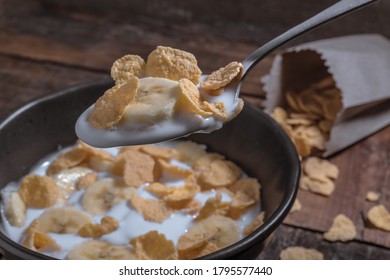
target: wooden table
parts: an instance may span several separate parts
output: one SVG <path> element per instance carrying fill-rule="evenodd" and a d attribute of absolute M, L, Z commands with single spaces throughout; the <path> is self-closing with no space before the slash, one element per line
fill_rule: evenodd
<path fill-rule="evenodd" d="M 38 97 L 81 83 L 108 78 L 112 62 L 124 54 L 131 53 L 144 57 L 158 45 L 166 45 L 183 49 L 195 54 L 202 69 L 207 73 L 234 60 L 240 60 L 262 43 L 335 1 L 258 1 L 212 1 L 166 1 L 134 1 L 114 0 L 108 5 L 98 1 L 68 1 L 40 0 L 36 1 L 0 0 L 0 118 L 3 119 L 18 106 Z M 371 204 L 363 200 L 368 189 L 382 193 L 380 202 L 390 208 L 390 126 L 329 159 L 339 166 L 341 173 L 336 182 L 336 192 L 327 198 L 301 191 L 298 196 L 304 206 L 301 211 L 290 215 L 276 232 L 269 245 L 257 259 L 278 259 L 280 251 L 289 246 L 303 246 L 316 249 L 324 253 L 326 259 L 390 259 L 390 234 L 367 228 L 363 217 Z M 383 2 L 330 24 L 302 37 L 289 45 L 311 40 L 355 33 L 374 32 L 390 37 L 390 32 L 387 19 L 390 11 L 390 4 Z M 322 235 L 330 225 L 334 216 L 341 211 L 346 212 L 358 226 L 358 237 L 349 243 L 331 243 L 323 240 Z M 245 100 L 261 106 L 264 95 L 259 78 L 268 72 L 274 56 L 270 56 L 258 65 L 249 76 L 243 90 Z"/>

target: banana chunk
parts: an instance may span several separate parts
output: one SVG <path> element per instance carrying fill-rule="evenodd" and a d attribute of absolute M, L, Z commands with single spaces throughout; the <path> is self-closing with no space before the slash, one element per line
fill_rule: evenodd
<path fill-rule="evenodd" d="M 127 120 L 131 120 L 131 123 L 136 123 L 146 125 L 150 125 L 158 121 L 171 118 L 174 111 L 174 109 L 178 92 L 178 82 L 164 78 L 149 77 L 140 79 L 140 84 L 135 99 L 126 107 L 126 111 L 122 121 L 126 124 Z"/>
<path fill-rule="evenodd" d="M 130 246 L 112 245 L 103 241 L 97 240 L 90 240 L 92 241 L 87 241 L 73 248 L 67 255 L 67 259 L 74 260 L 132 260 L 136 259 L 136 258 Z"/>
<path fill-rule="evenodd" d="M 85 225 L 92 222 L 91 217 L 87 213 L 83 211 L 70 208 L 53 208 L 46 211 L 34 221 L 26 231 L 36 231 L 56 233 L 63 234 L 71 234 L 76 233 Z"/>
<path fill-rule="evenodd" d="M 111 178 L 104 178 L 94 183 L 87 188 L 82 198 L 82 204 L 85 210 L 90 213 L 95 215 L 102 214 L 106 212 L 114 205 L 122 201 L 130 199 L 131 195 L 136 192 L 135 187 L 130 187 L 120 183 L 120 182 Z"/>
<path fill-rule="evenodd" d="M 83 167 L 73 167 L 75 168 L 67 169 L 63 170 L 53 175 L 52 177 L 56 183 L 61 192 L 61 198 L 65 200 L 69 198 L 70 194 L 72 194 L 77 188 L 76 186 L 79 180 L 84 176 L 90 173 L 93 173 L 93 170 Z"/>
<path fill-rule="evenodd" d="M 9 195 L 8 199 L 5 200 L 5 215 L 12 226 L 21 227 L 25 224 L 26 214 L 26 205 L 25 203 L 20 196 L 18 192 L 11 192 Z"/>

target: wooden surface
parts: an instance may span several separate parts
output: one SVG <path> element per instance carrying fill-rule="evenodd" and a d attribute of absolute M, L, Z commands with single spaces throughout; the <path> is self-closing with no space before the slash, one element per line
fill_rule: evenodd
<path fill-rule="evenodd" d="M 233 60 L 240 60 L 267 40 L 335 1 L 253 1 L 247 0 L 240 2 L 239 9 L 234 9 L 235 1 L 216 1 L 218 7 L 208 10 L 198 1 L 145 1 L 130 1 L 112 0 L 113 7 L 107 8 L 103 1 L 65 1 L 43 0 L 32 1 L 12 0 L 0 0 L 0 120 L 4 118 L 18 106 L 35 98 L 81 83 L 108 78 L 110 66 L 115 59 L 127 53 L 139 54 L 144 57 L 158 45 L 167 45 L 187 50 L 195 54 L 202 69 L 207 73 Z M 335 193 L 328 198 L 302 191 L 297 195 L 303 206 L 301 211 L 289 215 L 282 226 L 276 232 L 268 247 L 258 258 L 263 259 L 278 259 L 280 251 L 289 246 L 304 246 L 321 250 L 327 259 L 390 259 L 390 234 L 366 227 L 365 214 L 374 203 L 365 201 L 366 191 L 371 190 L 381 192 L 381 202 L 390 209 L 390 127 L 387 127 L 330 159 L 340 167 L 340 176 L 337 180 Z M 300 38 L 296 43 L 342 35 L 370 32 L 375 32 L 390 37 L 388 20 L 390 5 L 383 2 L 332 23 Z M 322 233 L 328 229 L 334 216 L 341 212 L 351 217 L 357 226 L 358 234 L 356 240 L 346 243 L 332 243 L 322 240 Z M 268 72 L 272 62 L 272 55 L 260 63 L 249 76 L 243 89 L 244 98 L 260 107 L 264 94 L 259 78 Z M 241 16 L 237 16 L 236 11 L 241 11 Z M 211 11 L 218 8 L 218 12 Z"/>

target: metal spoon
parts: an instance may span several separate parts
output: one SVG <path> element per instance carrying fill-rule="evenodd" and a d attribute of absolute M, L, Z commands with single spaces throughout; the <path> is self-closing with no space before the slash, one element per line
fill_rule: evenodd
<path fill-rule="evenodd" d="M 170 140 L 198 132 L 208 132 L 220 128 L 222 124 L 216 125 L 215 121 L 208 119 L 202 122 L 191 122 L 179 123 L 174 125 L 161 123 L 144 130 L 131 131 L 122 129 L 119 127 L 114 131 L 109 131 L 91 128 L 87 120 L 87 116 L 92 109 L 91 105 L 79 118 L 76 124 L 76 133 L 81 140 L 93 146 L 100 147 L 108 147 L 130 145 L 150 144 Z M 304 33 L 341 16 L 363 7 L 378 0 L 342 0 L 333 5 L 307 20 L 285 32 L 256 50 L 243 60 L 243 71 L 242 78 L 238 81 L 230 83 L 224 90 L 223 97 L 223 101 L 228 112 L 233 112 L 237 105 L 240 92 L 241 85 L 249 71 L 262 59 L 271 52 L 285 43 Z M 220 97 L 215 97 L 213 101 L 222 101 Z M 206 75 L 202 75 L 203 80 Z"/>

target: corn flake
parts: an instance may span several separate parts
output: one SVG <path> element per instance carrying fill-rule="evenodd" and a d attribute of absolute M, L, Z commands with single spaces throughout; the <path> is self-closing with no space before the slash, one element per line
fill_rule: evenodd
<path fill-rule="evenodd" d="M 160 159 L 158 159 L 157 162 L 157 164 L 161 170 L 160 173 L 162 174 L 165 172 L 167 172 L 172 175 L 181 176 L 185 177 L 193 175 L 194 173 L 191 169 L 183 168 L 179 166 L 172 164 L 164 160 Z"/>
<path fill-rule="evenodd" d="M 213 116 L 222 120 L 226 120 L 229 116 L 224 105 L 224 103 L 220 102 L 212 103 L 206 102 L 208 101 L 203 101 L 203 106 L 205 111 L 211 112 Z"/>
<path fill-rule="evenodd" d="M 260 192 L 261 186 L 257 179 L 253 178 L 243 178 L 245 179 L 240 179 L 235 182 L 231 185 L 228 186 L 228 189 L 234 193 L 242 192 L 252 199 L 257 202 L 260 200 Z"/>
<path fill-rule="evenodd" d="M 146 233 L 146 234 L 138 236 L 134 238 L 129 243 L 134 246 L 134 252 L 138 259 L 143 260 L 178 260 L 178 254 L 174 244 L 172 241 L 167 239 L 165 235 L 154 230 Z"/>
<path fill-rule="evenodd" d="M 35 231 L 28 233 L 25 237 L 23 242 L 22 245 L 32 250 L 39 251 L 39 252 L 48 251 L 53 251 L 60 250 L 61 248 L 54 239 L 50 237 L 47 233 L 39 231 Z"/>
<path fill-rule="evenodd" d="M 132 55 L 128 54 L 116 60 L 113 64 L 111 68 L 111 77 L 115 80 L 117 84 L 123 84 L 133 76 L 139 77 L 143 75 L 145 71 L 145 62 L 140 56 L 136 55 Z"/>
<path fill-rule="evenodd" d="M 310 157 L 306 159 L 305 159 L 303 163 L 303 168 L 305 173 L 310 177 L 314 179 L 322 180 L 328 178 L 335 179 L 337 178 L 339 174 L 339 170 L 337 166 L 329 161 L 324 159 L 322 159 L 315 157 Z"/>
<path fill-rule="evenodd" d="M 200 192 L 200 188 L 198 185 L 194 184 L 186 184 L 185 186 L 179 187 L 174 188 L 172 192 L 163 197 L 163 201 L 167 203 L 170 207 L 177 209 L 184 208 L 186 208 L 188 202 L 192 200 L 195 196 L 196 194 Z"/>
<path fill-rule="evenodd" d="M 344 242 L 352 240 L 356 237 L 357 231 L 356 233 L 356 228 L 353 222 L 353 221 L 343 214 L 338 214 L 335 218 L 332 225 L 328 231 L 324 233 L 323 237 L 326 240 L 334 242 L 335 241 L 342 241 Z"/>
<path fill-rule="evenodd" d="M 178 152 L 177 159 L 181 161 L 187 163 L 192 166 L 198 159 L 206 155 L 206 146 L 190 141 L 184 141 L 179 143 L 175 146 L 175 150 Z"/>
<path fill-rule="evenodd" d="M 209 241 L 212 237 L 212 234 L 204 233 L 200 233 L 200 234 L 189 236 L 184 235 L 180 237 L 178 244 L 178 249 L 179 259 L 193 259 L 209 254 L 219 249 L 216 244 Z"/>
<path fill-rule="evenodd" d="M 367 192 L 366 196 L 366 200 L 370 201 L 371 202 L 377 202 L 379 200 L 380 196 L 380 194 L 376 192 L 370 191 L 368 192 Z"/>
<path fill-rule="evenodd" d="M 148 191 L 154 195 L 158 197 L 162 197 L 167 195 L 173 192 L 174 190 L 174 188 L 170 187 L 158 182 L 154 182 L 146 186 L 144 189 Z"/>
<path fill-rule="evenodd" d="M 116 159 L 114 166 L 112 170 L 115 175 L 123 176 L 124 182 L 129 186 L 139 187 L 141 185 L 147 182 L 154 182 L 154 170 L 155 162 L 152 157 L 144 153 L 134 150 L 129 149 L 125 152 L 121 153 Z"/>
<path fill-rule="evenodd" d="M 19 190 L 19 194 L 22 199 L 28 207 L 39 208 L 46 208 L 54 205 L 59 197 L 60 193 L 55 181 L 51 178 L 47 176 L 42 176 L 34 174 L 29 174 L 22 179 Z"/>
<path fill-rule="evenodd" d="M 324 178 L 320 180 L 303 175 L 301 177 L 300 184 L 300 188 L 304 190 L 306 190 L 325 196 L 330 196 L 333 192 L 335 188 L 335 185 L 333 181 L 327 178 Z"/>
<path fill-rule="evenodd" d="M 63 170 L 72 168 L 79 165 L 87 158 L 87 154 L 83 148 L 79 147 L 76 146 L 76 147 L 69 150 L 59 155 L 56 159 L 51 162 L 46 171 L 46 175 L 50 176 Z"/>
<path fill-rule="evenodd" d="M 167 207 L 164 201 L 155 199 L 146 199 L 139 197 L 134 193 L 130 198 L 131 205 L 141 214 L 146 221 L 149 221 L 161 223 L 171 215 L 173 211 Z"/>
<path fill-rule="evenodd" d="M 248 208 L 256 203 L 255 198 L 250 197 L 248 194 L 242 191 L 237 191 L 232 198 L 232 203 L 231 201 L 228 213 L 228 216 L 237 221 Z"/>
<path fill-rule="evenodd" d="M 170 47 L 158 46 L 157 49 L 151 52 L 148 57 L 146 65 L 147 74 L 153 77 L 160 77 L 178 81 L 179 80 L 184 78 L 189 80 L 195 84 L 199 83 L 200 79 L 201 71 L 197 65 L 197 61 L 194 55 L 188 52 L 182 50 L 176 49 Z"/>
<path fill-rule="evenodd" d="M 374 206 L 368 211 L 367 216 L 368 221 L 376 228 L 386 231 L 390 231 L 390 214 L 384 205 L 376 205 L 378 206 Z"/>
<path fill-rule="evenodd" d="M 197 221 L 204 219 L 212 215 L 220 215 L 224 216 L 228 213 L 230 204 L 226 202 L 222 202 L 222 197 L 220 192 L 218 192 L 215 197 L 212 197 L 208 199 L 200 210 L 198 214 L 194 220 Z"/>
<path fill-rule="evenodd" d="M 248 225 L 244 228 L 243 232 L 244 236 L 247 236 L 252 233 L 261 226 L 264 222 L 265 216 L 265 212 L 263 211 Z"/>
<path fill-rule="evenodd" d="M 111 88 L 104 93 L 95 103 L 94 107 L 88 117 L 88 121 L 93 127 L 105 129 L 109 129 L 115 126 L 122 118 L 125 112 L 126 107 L 135 97 L 140 83 L 138 78 L 132 75 L 125 83 L 119 86 Z"/>
<path fill-rule="evenodd" d="M 300 211 L 302 209 L 302 205 L 300 201 L 296 198 L 291 209 L 289 213 L 292 213 Z"/>
<path fill-rule="evenodd" d="M 311 249 L 297 246 L 292 246 L 294 247 L 289 247 L 281 251 L 280 255 L 280 259 L 283 260 L 323 260 L 324 258 L 323 254 L 315 249 Z"/>
<path fill-rule="evenodd" d="M 179 80 L 179 87 L 178 100 L 176 106 L 177 108 L 182 109 L 196 113 L 203 117 L 210 117 L 214 113 L 207 111 L 204 105 L 199 91 L 197 87 L 189 80 L 184 78 Z"/>
<path fill-rule="evenodd" d="M 199 159 L 195 164 L 194 169 L 200 171 L 199 178 L 199 182 L 202 188 L 202 189 L 206 189 L 217 188 L 225 187 L 232 184 L 238 180 L 241 175 L 241 170 L 232 162 L 221 158 L 221 156 L 213 154 L 209 154 L 204 157 Z"/>
<path fill-rule="evenodd" d="M 177 152 L 176 150 L 171 148 L 158 146 L 154 145 L 143 145 L 145 146 L 140 146 L 140 150 L 145 153 L 148 154 L 153 157 L 168 160 L 173 158 L 177 156 Z"/>
<path fill-rule="evenodd" d="M 239 62 L 230 62 L 229 64 L 215 71 L 208 76 L 207 77 L 205 81 L 201 83 L 200 87 L 206 90 L 217 90 L 224 87 L 234 80 L 236 77 L 240 78 L 242 73 L 243 65 Z"/>
<path fill-rule="evenodd" d="M 90 223 L 86 224 L 78 231 L 78 235 L 82 237 L 91 237 L 95 239 L 99 238 L 103 235 L 108 234 L 118 229 L 119 225 L 119 223 L 115 218 L 108 216 L 101 218 L 101 222 L 100 224 L 96 224 Z"/>
<path fill-rule="evenodd" d="M 80 178 L 79 179 L 76 183 L 76 187 L 78 190 L 83 189 L 85 189 L 98 180 L 98 177 L 96 173 L 92 173 L 92 172 L 86 174 Z"/>

